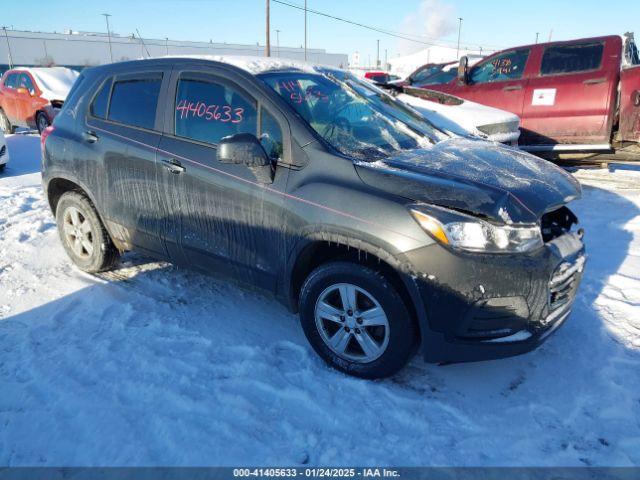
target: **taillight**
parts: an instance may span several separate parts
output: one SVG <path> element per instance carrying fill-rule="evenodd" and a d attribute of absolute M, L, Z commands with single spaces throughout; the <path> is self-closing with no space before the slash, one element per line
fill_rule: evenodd
<path fill-rule="evenodd" d="M 41 149 L 43 156 L 45 152 L 45 144 L 46 140 L 50 134 L 54 131 L 54 126 L 50 125 L 43 130 L 41 134 Z"/>

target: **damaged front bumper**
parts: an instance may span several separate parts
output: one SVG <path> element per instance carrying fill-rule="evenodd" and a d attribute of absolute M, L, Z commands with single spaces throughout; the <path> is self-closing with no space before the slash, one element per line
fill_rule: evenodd
<path fill-rule="evenodd" d="M 531 254 L 487 255 L 453 252 L 436 244 L 408 252 L 406 258 L 415 272 L 414 277 L 422 306 L 418 315 L 421 319 L 422 345 L 425 359 L 430 362 L 458 362 L 502 358 L 527 352 L 537 347 L 562 325 L 568 317 L 582 276 L 586 258 L 581 235 L 568 233 L 546 243 L 544 247 Z"/>

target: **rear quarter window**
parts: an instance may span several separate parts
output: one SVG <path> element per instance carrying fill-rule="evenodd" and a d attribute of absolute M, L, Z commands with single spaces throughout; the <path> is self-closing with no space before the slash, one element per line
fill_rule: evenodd
<path fill-rule="evenodd" d="M 541 67 L 541 75 L 550 75 L 572 73 L 596 70 L 600 67 L 604 49 L 604 43 L 589 43 L 591 44 L 571 45 L 563 45 L 547 47 L 544 52 Z"/>
<path fill-rule="evenodd" d="M 106 118 L 109 98 L 112 83 L 112 79 L 109 79 L 101 85 L 100 89 L 94 98 L 91 104 L 90 109 L 91 115 L 100 118 Z"/>
<path fill-rule="evenodd" d="M 146 76 L 139 78 L 128 78 L 125 80 L 116 80 L 113 85 L 108 112 L 108 119 L 117 122 L 132 126 L 148 129 L 154 128 L 158 99 L 160 92 L 162 81 L 162 76 L 160 74 L 156 76 Z"/>

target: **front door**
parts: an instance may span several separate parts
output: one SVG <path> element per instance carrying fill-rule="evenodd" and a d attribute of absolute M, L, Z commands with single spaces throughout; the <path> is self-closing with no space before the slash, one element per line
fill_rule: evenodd
<path fill-rule="evenodd" d="M 279 164 L 283 155 L 283 132 L 289 132 L 283 115 L 269 110 L 247 92 L 251 86 L 244 88 L 231 77 L 208 68 L 202 71 L 174 71 L 165 131 L 158 152 L 158 172 L 160 196 L 170 216 L 165 228 L 167 245 L 173 244 L 172 259 L 177 262 L 184 262 L 202 269 L 222 271 L 268 289 L 274 290 L 284 250 L 283 202 L 288 170 Z M 264 146 L 273 159 L 275 169 L 272 183 L 266 182 L 245 165 L 220 163 L 216 158 L 217 144 L 221 138 L 239 133 L 248 133 L 260 136 Z"/>
<path fill-rule="evenodd" d="M 508 111 L 521 117 L 527 83 L 524 73 L 530 56 L 530 49 L 524 48 L 503 53 L 489 58 L 471 68 L 468 77 L 468 84 L 458 85 L 456 80 L 450 84 L 451 88 L 446 90 L 448 93 L 482 104 Z M 434 86 L 433 89 L 442 90 L 439 86 Z"/>

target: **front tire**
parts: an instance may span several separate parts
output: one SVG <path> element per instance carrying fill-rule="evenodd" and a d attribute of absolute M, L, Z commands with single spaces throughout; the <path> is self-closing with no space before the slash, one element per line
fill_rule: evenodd
<path fill-rule="evenodd" d="M 329 365 L 348 374 L 367 379 L 384 378 L 394 374 L 404 367 L 414 353 L 417 336 L 417 328 L 401 296 L 391 283 L 380 272 L 358 264 L 346 262 L 334 262 L 318 267 L 309 275 L 301 290 L 299 305 L 301 323 L 306 336 L 314 349 Z"/>
<path fill-rule="evenodd" d="M 67 192 L 60 197 L 56 210 L 56 220 L 61 241 L 66 253 L 77 267 L 86 272 L 93 273 L 109 270 L 114 266 L 119 257 L 119 253 L 103 225 L 93 204 L 87 197 L 77 192 Z"/>
<path fill-rule="evenodd" d="M 43 112 L 39 112 L 36 117 L 36 124 L 39 134 L 42 134 L 43 132 L 50 124 L 48 117 Z"/>

